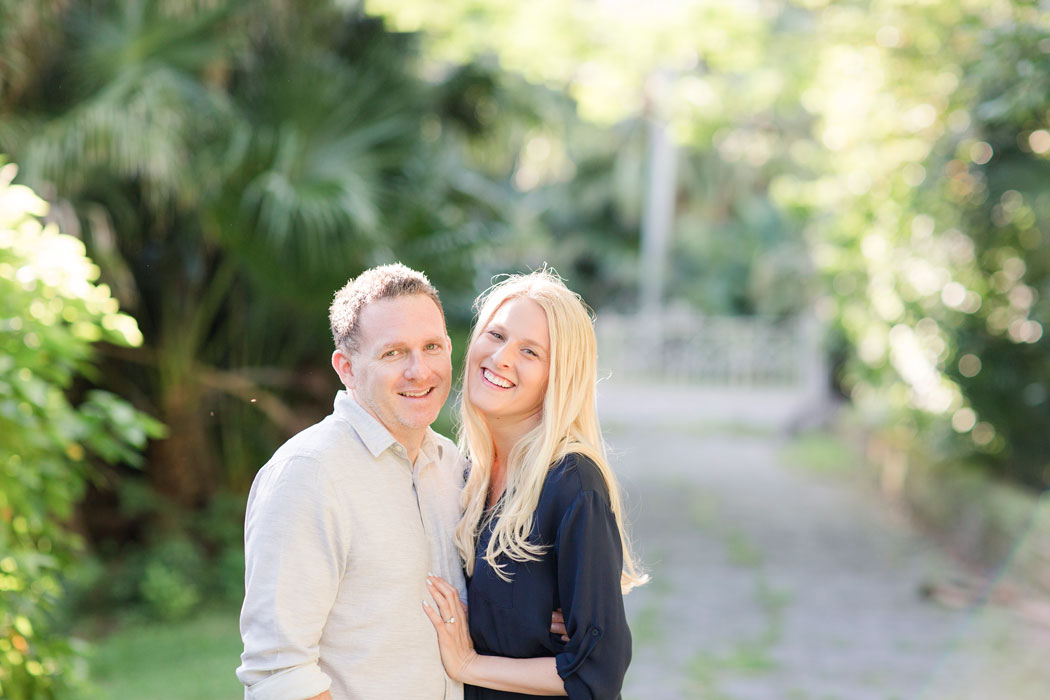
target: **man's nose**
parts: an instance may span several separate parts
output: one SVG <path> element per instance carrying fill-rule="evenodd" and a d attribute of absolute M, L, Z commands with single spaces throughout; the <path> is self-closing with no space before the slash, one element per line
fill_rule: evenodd
<path fill-rule="evenodd" d="M 426 359 L 422 353 L 415 352 L 410 354 L 410 360 L 408 365 L 405 370 L 405 377 L 411 379 L 417 379 L 429 375 L 429 368 L 426 363 Z"/>

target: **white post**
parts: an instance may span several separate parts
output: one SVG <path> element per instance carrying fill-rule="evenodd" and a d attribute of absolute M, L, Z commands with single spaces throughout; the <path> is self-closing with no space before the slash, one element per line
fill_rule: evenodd
<path fill-rule="evenodd" d="M 659 314 L 664 292 L 667 250 L 673 221 L 676 189 L 676 149 L 668 132 L 664 104 L 669 80 L 666 72 L 657 72 L 650 77 L 647 87 L 649 149 L 646 198 L 641 236 L 640 312 L 651 318 Z"/>

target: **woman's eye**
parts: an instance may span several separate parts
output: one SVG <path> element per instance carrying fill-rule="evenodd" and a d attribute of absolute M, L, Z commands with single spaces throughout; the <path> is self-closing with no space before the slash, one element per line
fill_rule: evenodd
<path fill-rule="evenodd" d="M 503 339 L 503 335 L 496 331 L 489 331 L 489 334 L 494 338 L 498 340 L 502 340 Z"/>
<path fill-rule="evenodd" d="M 530 348 L 524 348 L 524 352 L 533 356 L 538 356 L 536 352 Z"/>

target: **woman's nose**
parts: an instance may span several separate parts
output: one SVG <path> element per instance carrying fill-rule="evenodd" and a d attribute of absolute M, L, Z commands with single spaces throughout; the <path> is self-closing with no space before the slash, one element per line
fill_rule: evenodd
<path fill-rule="evenodd" d="M 505 366 L 508 364 L 505 360 L 506 356 L 506 350 L 507 346 L 504 344 L 498 347 L 492 354 L 492 359 L 495 364 Z"/>

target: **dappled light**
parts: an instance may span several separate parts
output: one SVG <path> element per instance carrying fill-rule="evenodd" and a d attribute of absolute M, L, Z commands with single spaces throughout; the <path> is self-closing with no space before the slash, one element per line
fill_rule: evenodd
<path fill-rule="evenodd" d="M 28 187 L 10 184 L 17 171 L 13 163 L 0 166 L 0 397 L 0 587 L 0 695 L 13 698 L 61 697 L 76 691 L 83 679 L 76 660 L 77 655 L 56 619 L 64 587 L 76 571 L 83 541 L 68 526 L 87 486 L 89 459 L 142 465 L 141 451 L 149 438 L 163 437 L 163 427 L 110 392 L 93 389 L 70 401 L 74 379 L 95 372 L 92 344 L 104 340 L 115 345 L 136 346 L 143 340 L 135 319 L 121 313 L 107 286 L 98 284 L 99 267 L 86 257 L 84 243 L 42 222 L 49 206 Z"/>
<path fill-rule="evenodd" d="M 129 645 L 119 628 L 158 632 L 148 658 L 167 658 L 164 624 L 191 638 L 196 614 L 212 626 L 243 598 L 245 499 L 255 474 L 278 444 L 325 416 L 337 388 L 325 311 L 335 290 L 369 266 L 396 261 L 425 271 L 441 293 L 457 374 L 462 366 L 476 295 L 500 274 L 553 266 L 597 313 L 602 418 L 638 509 L 641 553 L 654 581 L 628 598 L 638 653 L 629 697 L 865 697 L 862 686 L 924 700 L 1036 697 L 1029 659 L 962 694 L 959 669 L 1023 648 L 1048 650 L 1047 498 L 1050 476 L 1050 7 L 1026 0 L 738 0 L 309 0 L 0 1 L 0 537 L 0 697 L 67 699 L 87 686 L 80 637 L 114 640 L 94 681 L 134 698 L 154 677 L 113 680 Z M 822 605 L 857 615 L 850 656 Z M 211 698 L 238 694 L 233 659 L 228 677 L 200 690 Z M 909 669 L 881 676 L 864 651 Z M 433 427 L 453 436 L 454 397 Z M 741 623 L 707 606 L 704 585 Z M 861 611 L 865 591 L 882 618 Z"/>

